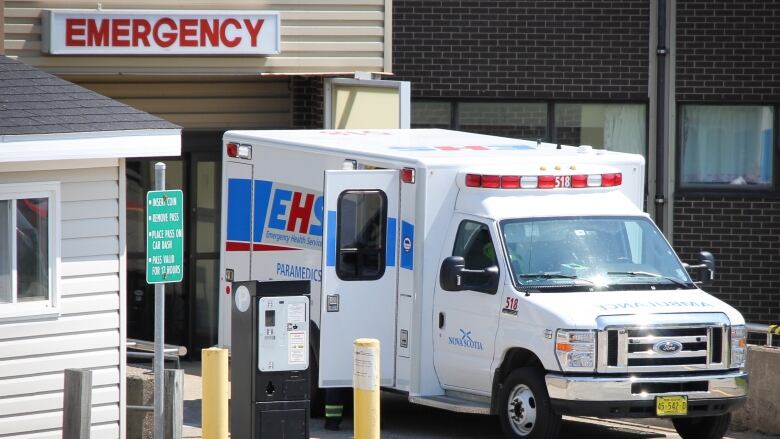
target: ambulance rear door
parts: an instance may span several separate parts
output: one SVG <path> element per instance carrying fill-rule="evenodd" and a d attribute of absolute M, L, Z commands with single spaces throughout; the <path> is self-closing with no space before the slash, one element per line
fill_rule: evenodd
<path fill-rule="evenodd" d="M 323 261 L 319 379 L 320 387 L 352 387 L 353 341 L 358 338 L 374 338 L 380 340 L 381 356 L 380 368 L 381 386 L 394 386 L 396 302 L 398 254 L 399 170 L 361 170 L 357 171 L 325 171 L 325 223 L 323 245 Z"/>

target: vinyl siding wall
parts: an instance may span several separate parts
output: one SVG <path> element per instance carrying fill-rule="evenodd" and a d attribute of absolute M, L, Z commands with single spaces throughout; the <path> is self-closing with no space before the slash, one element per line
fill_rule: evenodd
<path fill-rule="evenodd" d="M 104 160 L 0 164 L 0 184 L 22 182 L 59 181 L 61 185 L 60 317 L 38 321 L 0 322 L 0 438 L 61 438 L 63 387 L 63 369 L 68 368 L 88 368 L 93 370 L 92 415 L 92 439 L 120 437 L 120 402 L 124 392 L 123 375 L 124 335 L 122 311 L 124 275 L 122 271 L 124 255 L 124 209 L 120 209 L 124 196 L 124 168 L 118 159 Z"/>
<path fill-rule="evenodd" d="M 5 54 L 57 75 L 76 74 L 111 74 L 122 73 L 145 74 L 204 74 L 313 73 L 339 73 L 359 71 L 381 72 L 390 70 L 390 0 L 231 0 L 227 1 L 195 0 L 184 2 L 140 0 L 102 0 L 103 9 L 264 10 L 281 12 L 281 54 L 270 56 L 48 56 L 41 52 L 41 9 L 96 9 L 97 2 L 84 0 L 5 0 Z"/>
<path fill-rule="evenodd" d="M 292 123 L 292 95 L 289 77 L 264 78 L 244 76 L 191 76 L 64 76 L 65 79 L 181 126 L 186 129 L 216 130 L 239 129 L 272 129 L 289 128 Z"/>

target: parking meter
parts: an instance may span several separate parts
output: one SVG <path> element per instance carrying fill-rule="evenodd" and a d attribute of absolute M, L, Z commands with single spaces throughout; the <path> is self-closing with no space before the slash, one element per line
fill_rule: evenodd
<path fill-rule="evenodd" d="M 233 282 L 233 293 L 231 321 L 231 398 L 230 417 L 231 437 L 258 439 L 283 438 L 288 439 L 309 438 L 309 316 L 309 297 L 310 287 L 308 281 Z"/>

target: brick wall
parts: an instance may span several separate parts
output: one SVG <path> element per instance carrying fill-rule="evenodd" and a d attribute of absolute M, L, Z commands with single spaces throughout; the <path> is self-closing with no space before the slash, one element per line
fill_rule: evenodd
<path fill-rule="evenodd" d="M 780 200 L 763 198 L 744 199 L 739 197 L 721 196 L 679 196 L 675 198 L 674 245 L 683 262 L 696 263 L 699 250 L 712 251 L 716 259 L 716 280 L 708 291 L 740 310 L 748 321 L 758 323 L 777 323 L 780 319 L 780 301 L 777 296 L 780 291 L 780 213 Z"/>
<path fill-rule="evenodd" d="M 727 0 L 715 2 L 703 0 L 677 0 L 677 100 L 683 102 L 727 103 L 754 102 L 777 104 L 780 98 L 780 2 L 759 0 Z M 761 198 L 737 196 L 727 194 L 695 196 L 678 193 L 675 198 L 674 219 L 674 246 L 684 261 L 694 261 L 698 252 L 704 248 L 712 251 L 717 261 L 716 281 L 710 291 L 740 310 L 748 321 L 760 323 L 780 322 L 780 207 L 780 199 L 773 197 Z"/>
<path fill-rule="evenodd" d="M 323 126 L 323 78 L 316 76 L 293 76 L 291 80 L 293 103 L 293 114 L 292 129 L 321 129 Z"/>
<path fill-rule="evenodd" d="M 725 0 L 721 1 L 699 0 L 677 0 L 677 99 L 688 101 L 780 101 L 780 27 L 780 2 L 761 0 Z"/>
<path fill-rule="evenodd" d="M 560 0 L 437 0 L 394 0 L 393 43 L 394 70 L 398 77 L 412 82 L 412 96 L 416 98 L 446 97 L 600 99 L 621 99 L 644 100 L 647 96 L 648 66 L 649 0 L 602 1 Z"/>

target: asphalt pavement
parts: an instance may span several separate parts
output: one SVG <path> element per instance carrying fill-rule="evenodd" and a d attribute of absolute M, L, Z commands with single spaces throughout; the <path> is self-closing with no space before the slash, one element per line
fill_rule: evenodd
<path fill-rule="evenodd" d="M 381 402 L 381 435 L 383 439 L 447 439 L 470 438 L 497 439 L 503 438 L 497 417 L 456 413 L 428 407 L 411 404 L 401 395 L 383 392 Z M 571 417 L 564 417 L 560 439 L 679 439 L 670 421 L 662 419 L 632 419 L 602 420 L 593 418 Z M 201 439 L 201 392 L 200 363 L 184 363 L 183 365 L 185 372 L 184 395 L 184 439 Z M 336 432 L 323 429 L 324 419 L 312 419 L 310 425 L 311 437 L 318 439 L 344 439 L 353 438 L 353 427 L 351 415 L 347 414 L 341 426 L 341 430 Z M 730 439 L 769 439 L 769 436 L 748 432 L 730 432 L 726 437 Z"/>

